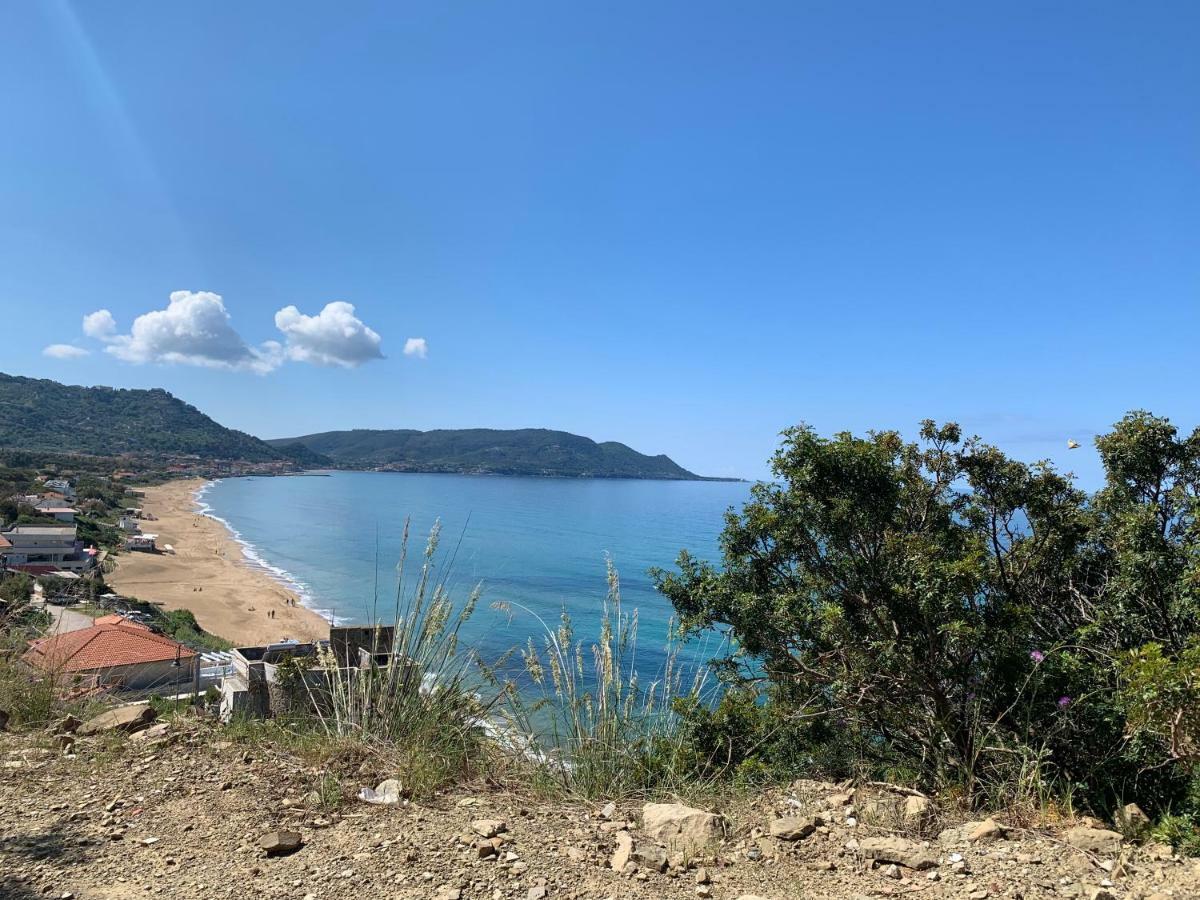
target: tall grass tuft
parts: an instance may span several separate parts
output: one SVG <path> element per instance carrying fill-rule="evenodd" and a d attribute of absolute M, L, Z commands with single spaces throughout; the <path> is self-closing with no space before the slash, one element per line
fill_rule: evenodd
<path fill-rule="evenodd" d="M 555 629 L 529 610 L 507 602 L 495 606 L 512 614 L 517 608 L 539 619 L 545 631 L 540 641 L 531 638 L 520 652 L 522 686 L 511 678 L 503 683 L 508 744 L 519 747 L 543 779 L 559 790 L 588 798 L 645 796 L 696 790 L 695 768 L 675 711 L 676 701 L 699 698 L 706 682 L 706 669 L 699 667 L 687 678 L 679 658 L 680 644 L 671 628 L 664 667 L 655 679 L 644 684 L 637 667 L 638 614 L 623 609 L 618 572 L 610 559 L 607 563 L 608 586 L 598 639 L 589 646 L 575 638 L 571 619 L 565 609 Z"/>
<path fill-rule="evenodd" d="M 320 728 L 330 737 L 368 745 L 391 765 L 411 789 L 419 792 L 472 774 L 480 761 L 488 757 L 483 724 L 492 702 L 480 696 L 478 679 L 474 679 L 474 654 L 460 648 L 459 632 L 478 607 L 479 588 L 459 605 L 451 597 L 438 566 L 439 523 L 432 528 L 415 579 L 408 577 L 409 521 L 405 521 L 392 620 L 396 627 L 389 642 L 377 616 L 373 652 L 389 656 L 387 664 L 344 668 L 329 649 L 319 655 L 318 679 L 309 678 L 302 670 L 292 675 L 302 682 Z"/>

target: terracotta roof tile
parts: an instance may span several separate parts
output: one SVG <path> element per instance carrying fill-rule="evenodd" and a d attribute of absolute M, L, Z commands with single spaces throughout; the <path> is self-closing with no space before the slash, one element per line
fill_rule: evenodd
<path fill-rule="evenodd" d="M 154 633 L 143 627 L 122 621 L 122 623 L 106 623 L 40 640 L 34 642 L 23 658 L 28 663 L 48 671 L 72 672 L 179 659 L 188 659 L 197 656 L 196 652 L 168 638 Z"/>

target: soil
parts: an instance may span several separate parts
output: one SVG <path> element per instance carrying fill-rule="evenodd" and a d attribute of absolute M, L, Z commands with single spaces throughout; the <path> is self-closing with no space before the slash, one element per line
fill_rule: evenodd
<path fill-rule="evenodd" d="M 489 783 L 465 785 L 420 801 L 374 806 L 350 797 L 332 808 L 328 774 L 285 748 L 235 743 L 214 723 L 184 718 L 157 725 L 137 738 L 114 734 L 70 740 L 53 733 L 0 734 L 0 896 L 6 900 L 132 898 L 422 898 L 428 900 L 603 898 L 823 898 L 842 900 L 913 895 L 922 898 L 1200 898 L 1200 877 L 1195 860 L 1175 858 L 1164 845 L 1124 846 L 1111 856 L 1077 851 L 1056 834 L 1012 829 L 996 840 L 971 843 L 958 831 L 926 826 L 924 852 L 938 863 L 922 871 L 868 861 L 854 843 L 890 830 L 860 823 L 848 824 L 844 812 L 824 812 L 826 823 L 799 841 L 770 838 L 769 821 L 806 806 L 795 790 L 766 794 L 728 806 L 727 836 L 689 858 L 673 855 L 667 872 L 633 862 L 618 873 L 609 864 L 624 830 L 649 860 L 660 850 L 637 828 L 642 804 L 548 801 Z M 499 820 L 504 826 L 491 842 L 480 837 L 479 820 Z M 367 768 L 347 786 L 374 786 L 382 774 Z M 291 835 L 299 834 L 300 848 L 286 853 Z"/>

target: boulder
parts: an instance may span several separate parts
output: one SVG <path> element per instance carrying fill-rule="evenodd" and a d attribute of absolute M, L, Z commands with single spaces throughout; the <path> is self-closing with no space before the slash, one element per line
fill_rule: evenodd
<path fill-rule="evenodd" d="M 911 827 L 920 827 L 930 820 L 934 814 L 935 808 L 933 802 L 926 797 L 908 796 L 903 803 L 902 816 L 905 824 Z"/>
<path fill-rule="evenodd" d="M 302 836 L 297 832 L 286 830 L 276 830 L 263 835 L 259 841 L 259 846 L 265 851 L 268 856 L 279 856 L 296 852 L 302 845 Z"/>
<path fill-rule="evenodd" d="M 984 843 L 1002 839 L 1007 831 L 1003 825 L 991 817 L 982 821 L 968 823 L 963 828 L 967 840 L 973 843 Z"/>
<path fill-rule="evenodd" d="M 1135 803 L 1129 803 L 1118 812 L 1115 818 L 1116 827 L 1127 836 L 1132 837 L 1140 836 L 1149 830 L 1151 826 L 1151 821 L 1145 812 Z"/>
<path fill-rule="evenodd" d="M 642 829 L 656 840 L 673 849 L 694 851 L 721 838 L 724 833 L 724 820 L 718 815 L 680 804 L 652 804 L 644 805 L 642 813 Z"/>
<path fill-rule="evenodd" d="M 131 733 L 146 727 L 156 719 L 156 712 L 149 705 L 129 705 L 115 708 L 102 713 L 88 720 L 78 728 L 78 734 L 86 735 L 115 731 Z"/>
<path fill-rule="evenodd" d="M 870 837 L 859 839 L 859 850 L 866 858 L 882 863 L 892 863 L 901 865 L 911 869 L 920 870 L 932 868 L 938 865 L 938 857 L 929 850 L 914 842 L 903 838 L 887 836 L 888 837 Z"/>
<path fill-rule="evenodd" d="M 1082 851 L 1108 856 L 1114 856 L 1119 854 L 1123 838 L 1119 832 L 1084 825 L 1080 825 L 1067 830 L 1062 837 L 1070 845 Z"/>
<path fill-rule="evenodd" d="M 783 841 L 796 841 L 808 837 L 819 827 L 824 824 L 823 817 L 816 815 L 802 815 L 785 817 L 773 820 L 769 826 L 771 836 Z"/>

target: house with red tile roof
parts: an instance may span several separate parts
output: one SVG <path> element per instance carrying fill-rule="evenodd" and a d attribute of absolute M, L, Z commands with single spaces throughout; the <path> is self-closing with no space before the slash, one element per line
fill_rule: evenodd
<path fill-rule="evenodd" d="M 144 692 L 182 693 L 198 684 L 200 657 L 195 651 L 142 625 L 114 616 L 106 616 L 96 620 L 94 626 L 32 641 L 22 660 L 28 666 L 41 672 L 117 689 Z"/>

